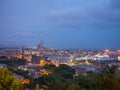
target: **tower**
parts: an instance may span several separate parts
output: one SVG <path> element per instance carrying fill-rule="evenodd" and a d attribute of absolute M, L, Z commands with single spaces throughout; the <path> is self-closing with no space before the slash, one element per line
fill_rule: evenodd
<path fill-rule="evenodd" d="M 22 59 L 24 59 L 24 47 L 22 45 Z"/>
<path fill-rule="evenodd" d="M 38 50 L 42 49 L 44 47 L 44 43 L 45 42 L 41 41 L 40 42 L 38 45 Z"/>

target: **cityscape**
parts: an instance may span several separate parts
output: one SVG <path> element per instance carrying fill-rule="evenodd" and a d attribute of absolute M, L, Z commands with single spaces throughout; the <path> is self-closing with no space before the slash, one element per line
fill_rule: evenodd
<path fill-rule="evenodd" d="M 92 0 L 89 1 L 85 0 L 1 0 L 0 3 L 0 90 L 120 90 L 120 28 L 120 0 L 98 0 L 100 1 Z"/>
<path fill-rule="evenodd" d="M 49 75 L 53 73 L 51 70 L 45 68 L 46 65 L 54 65 L 57 67 L 61 66 L 59 65 L 64 65 L 64 64 L 69 66 L 75 70 L 75 76 L 83 75 L 87 75 L 87 73 L 91 72 L 96 73 L 100 73 L 104 67 L 105 68 L 107 66 L 111 67 L 113 66 L 117 66 L 115 75 L 120 76 L 120 50 L 114 50 L 116 49 L 111 50 L 107 49 L 103 50 L 95 50 L 81 49 L 83 50 L 75 49 L 64 49 L 48 48 L 44 46 L 44 42 L 43 41 L 39 41 L 41 42 L 36 46 L 38 47 L 23 47 L 25 46 L 17 47 L 4 47 L 0 48 L 0 67 L 2 68 L 6 68 L 13 69 L 15 73 L 14 72 L 14 76 L 22 82 L 22 84 L 30 84 L 30 79 L 26 78 L 24 74 L 20 72 L 19 70 L 23 71 L 25 73 L 27 70 L 27 75 L 35 79 L 45 75 Z M 15 62 L 18 61 L 22 61 L 23 64 L 14 63 L 17 64 L 12 66 L 10 65 L 11 61 Z M 25 59 L 26 61 L 26 62 L 24 61 Z M 17 68 L 14 68 L 15 67 Z"/>

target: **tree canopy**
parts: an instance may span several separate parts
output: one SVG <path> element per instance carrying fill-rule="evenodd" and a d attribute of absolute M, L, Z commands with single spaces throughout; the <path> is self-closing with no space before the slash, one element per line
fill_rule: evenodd
<path fill-rule="evenodd" d="M 20 81 L 13 76 L 13 73 L 8 70 L 9 69 L 4 68 L 0 68 L 0 90 L 22 90 L 23 88 L 21 81 Z"/>

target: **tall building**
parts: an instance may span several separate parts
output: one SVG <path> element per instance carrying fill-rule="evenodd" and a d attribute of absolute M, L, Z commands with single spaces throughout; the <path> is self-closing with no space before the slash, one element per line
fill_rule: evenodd
<path fill-rule="evenodd" d="M 37 50 L 42 50 L 40 49 L 44 48 L 44 42 L 43 41 L 39 41 L 41 42 L 39 43 L 37 48 L 39 49 Z"/>
<path fill-rule="evenodd" d="M 40 62 L 40 58 L 42 58 L 35 55 L 32 55 L 32 63 L 35 64 L 39 64 Z"/>
<path fill-rule="evenodd" d="M 24 47 L 22 45 L 22 59 L 24 59 Z"/>

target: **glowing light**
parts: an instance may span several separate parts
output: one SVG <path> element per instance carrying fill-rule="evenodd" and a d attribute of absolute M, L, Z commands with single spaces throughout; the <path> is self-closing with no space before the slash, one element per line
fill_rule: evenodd
<path fill-rule="evenodd" d="M 44 66 L 46 64 L 45 60 L 40 60 L 40 66 Z"/>
<path fill-rule="evenodd" d="M 107 53 L 110 51 L 107 49 L 104 51 Z"/>
<path fill-rule="evenodd" d="M 120 53 L 120 50 L 117 51 Z"/>
<path fill-rule="evenodd" d="M 118 56 L 118 61 L 120 61 L 120 56 Z"/>
<path fill-rule="evenodd" d="M 110 51 L 107 49 L 103 52 L 106 54 L 109 54 Z"/>
<path fill-rule="evenodd" d="M 24 79 L 22 83 L 25 84 L 29 84 L 30 82 L 30 80 L 28 79 Z"/>
<path fill-rule="evenodd" d="M 88 65 L 92 64 L 88 61 L 84 62 Z"/>

